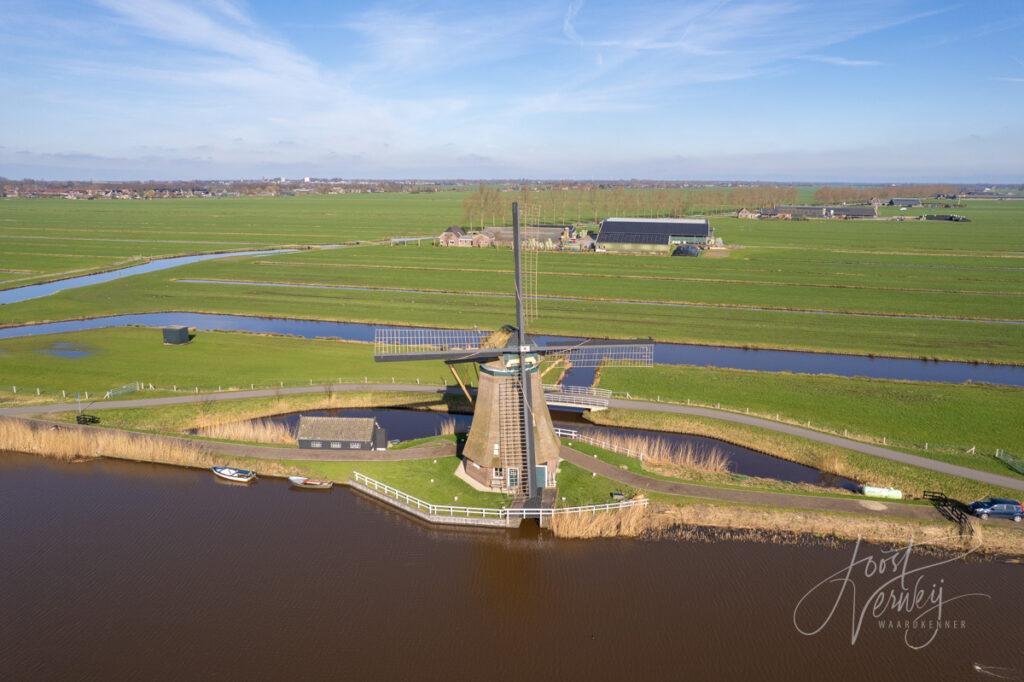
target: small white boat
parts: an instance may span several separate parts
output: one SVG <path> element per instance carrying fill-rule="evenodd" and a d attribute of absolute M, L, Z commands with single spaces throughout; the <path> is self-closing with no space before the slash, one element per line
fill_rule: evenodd
<path fill-rule="evenodd" d="M 309 478 L 302 476 L 289 476 L 288 479 L 292 485 L 301 488 L 323 490 L 332 488 L 334 484 L 333 481 Z"/>
<path fill-rule="evenodd" d="M 230 467 L 215 466 L 211 468 L 212 472 L 219 477 L 230 481 L 248 483 L 256 479 L 256 473 L 249 470 L 238 469 Z"/>

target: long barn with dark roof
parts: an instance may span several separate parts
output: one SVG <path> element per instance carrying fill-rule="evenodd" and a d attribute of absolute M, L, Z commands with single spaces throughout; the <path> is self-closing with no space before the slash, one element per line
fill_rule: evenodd
<path fill-rule="evenodd" d="M 677 249 L 688 245 L 707 246 L 714 242 L 713 229 L 707 220 L 702 218 L 675 219 L 663 218 L 655 219 L 607 218 L 602 222 L 596 245 L 596 249 L 612 252 L 635 253 L 649 252 L 671 254 Z"/>

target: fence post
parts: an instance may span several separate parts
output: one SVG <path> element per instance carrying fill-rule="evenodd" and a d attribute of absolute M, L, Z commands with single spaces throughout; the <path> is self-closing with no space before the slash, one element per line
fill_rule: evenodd
<path fill-rule="evenodd" d="M 66 391 L 64 390 L 62 390 L 62 399 L 66 399 Z"/>
<path fill-rule="evenodd" d="M 36 393 L 37 396 L 41 395 L 40 390 L 37 386 Z"/>
<path fill-rule="evenodd" d="M 17 388 L 16 386 L 12 386 L 12 392 L 15 394 L 17 394 Z"/>

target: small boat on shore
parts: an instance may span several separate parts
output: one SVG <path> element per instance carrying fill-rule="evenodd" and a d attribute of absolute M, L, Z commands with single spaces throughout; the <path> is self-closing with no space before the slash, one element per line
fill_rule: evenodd
<path fill-rule="evenodd" d="M 211 468 L 212 472 L 217 476 L 226 480 L 235 482 L 248 483 L 256 479 L 256 473 L 249 470 L 238 469 L 230 467 L 216 466 Z"/>
<path fill-rule="evenodd" d="M 302 476 L 289 476 L 288 479 L 293 486 L 306 489 L 324 490 L 332 488 L 334 484 L 333 481 L 309 478 Z"/>

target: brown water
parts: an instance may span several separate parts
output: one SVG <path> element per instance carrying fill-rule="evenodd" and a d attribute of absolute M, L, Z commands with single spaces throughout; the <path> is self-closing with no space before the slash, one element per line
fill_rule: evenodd
<path fill-rule="evenodd" d="M 393 510 L 342 488 L 318 494 L 291 490 L 283 482 L 263 480 L 249 488 L 217 483 L 208 472 L 108 461 L 72 465 L 0 453 L 0 679 L 268 679 L 325 677 L 355 679 L 637 679 L 993 679 L 971 670 L 974 662 L 1024 671 L 1021 567 L 997 563 L 960 562 L 934 569 L 950 592 L 986 592 L 992 596 L 946 605 L 967 628 L 943 633 L 925 650 L 911 651 L 898 634 L 867 627 L 852 646 L 846 609 L 817 637 L 799 635 L 792 622 L 793 607 L 808 589 L 849 562 L 852 549 L 748 543 L 621 540 L 564 541 L 530 528 L 518 531 L 447 531 L 424 527 Z"/>

